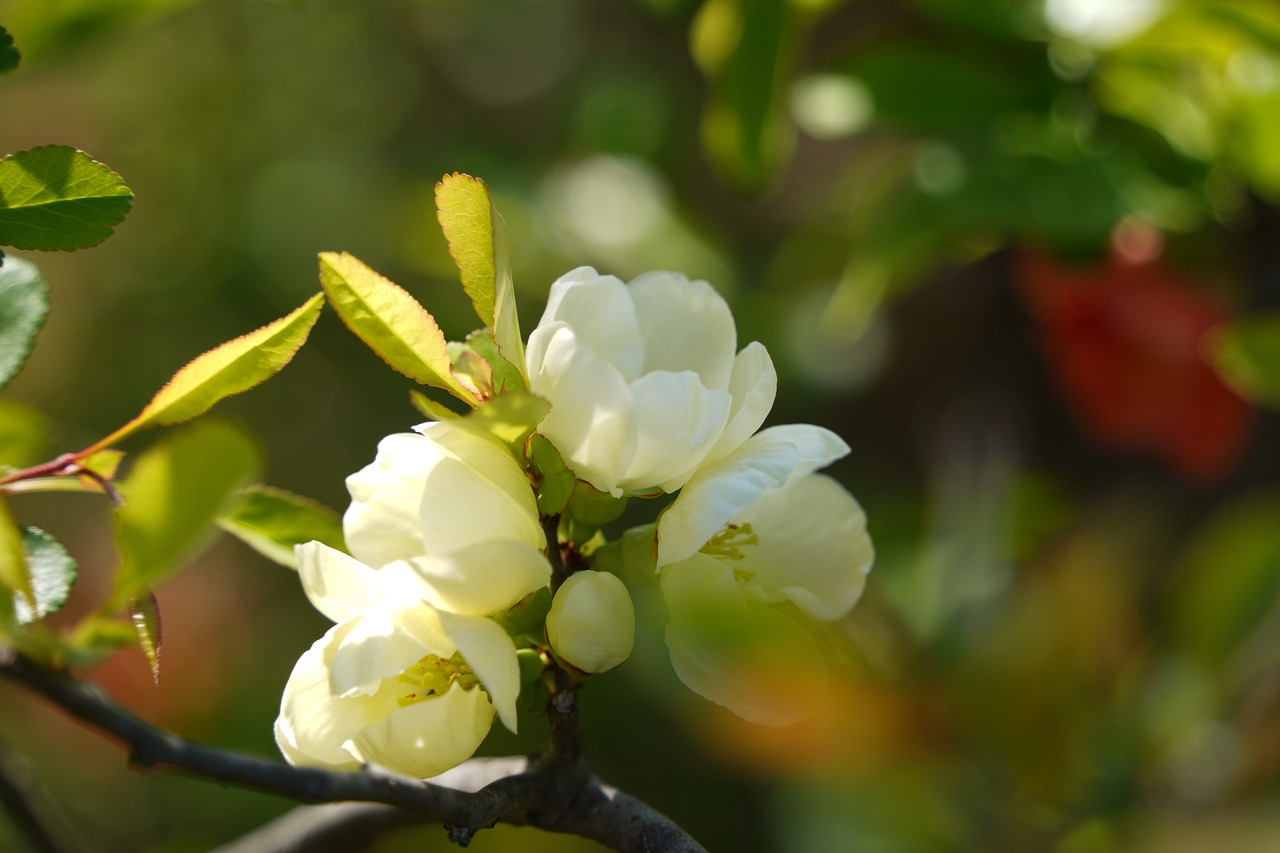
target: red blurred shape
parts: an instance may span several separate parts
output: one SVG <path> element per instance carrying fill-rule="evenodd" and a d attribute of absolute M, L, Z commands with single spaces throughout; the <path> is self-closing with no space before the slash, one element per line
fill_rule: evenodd
<path fill-rule="evenodd" d="M 1050 370 L 1070 410 L 1099 443 L 1118 450 L 1150 453 L 1170 464 L 1183 477 L 1199 484 L 1216 480 L 1231 470 L 1240 457 L 1253 420 L 1254 409 L 1231 391 L 1200 356 L 1200 338 L 1229 315 L 1198 289 L 1159 260 L 1159 233 L 1127 225 L 1117 228 L 1111 254 L 1104 264 L 1080 268 L 1070 267 L 1041 251 L 1023 250 L 1015 256 L 1013 275 L 1041 335 Z"/>

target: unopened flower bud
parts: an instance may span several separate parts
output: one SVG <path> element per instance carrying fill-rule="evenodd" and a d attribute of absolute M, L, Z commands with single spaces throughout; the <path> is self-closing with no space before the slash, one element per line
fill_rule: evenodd
<path fill-rule="evenodd" d="M 556 593 L 546 620 L 547 636 L 552 647 L 563 660 L 583 672 L 600 673 L 616 667 L 629 657 L 634 643 L 635 623 L 634 607 L 625 586 L 619 578 L 609 573 L 588 570 L 576 573 L 567 579 Z"/>

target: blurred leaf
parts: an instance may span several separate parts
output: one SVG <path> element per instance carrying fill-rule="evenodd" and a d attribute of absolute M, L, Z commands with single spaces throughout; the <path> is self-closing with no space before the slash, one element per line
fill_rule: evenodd
<path fill-rule="evenodd" d="M 1280 313 L 1241 318 L 1222 327 L 1206 341 L 1209 360 L 1232 388 L 1245 397 L 1273 407 L 1280 407 Z"/>
<path fill-rule="evenodd" d="M 3 5 L 4 16 L 14 31 L 22 33 L 24 49 L 29 60 L 44 59 L 53 53 L 67 50 L 95 36 L 138 20 L 153 19 L 193 4 L 197 0 L 112 0 L 106 3 L 99 0 L 59 0 L 55 4 L 43 0 L 7 0 Z"/>
<path fill-rule="evenodd" d="M 506 445 L 517 455 L 528 437 L 550 410 L 550 404 L 543 398 L 524 392 L 504 394 L 493 398 L 480 405 L 470 414 L 460 419 L 452 420 L 451 424 L 487 438 L 493 438 Z"/>
<path fill-rule="evenodd" d="M 22 259 L 8 256 L 0 268 L 0 388 L 4 387 L 20 370 L 30 352 L 36 336 L 43 325 L 49 309 L 48 285 L 34 265 Z"/>
<path fill-rule="evenodd" d="M 476 399 L 453 375 L 445 337 L 432 315 L 408 293 L 349 254 L 321 253 L 320 258 L 320 281 L 327 297 L 345 324 L 381 358 L 394 369 L 417 382 L 446 390 L 470 405 L 475 405 Z"/>
<path fill-rule="evenodd" d="M 0 73 L 5 73 L 13 70 L 18 66 L 20 59 L 20 54 L 14 45 L 13 37 L 0 25 Z"/>
<path fill-rule="evenodd" d="M 36 600 L 33 590 L 33 583 L 26 557 L 25 536 L 13 516 L 6 500 L 0 496 L 0 583 L 14 594 L 13 599 L 23 596 L 29 601 Z"/>
<path fill-rule="evenodd" d="M 21 468 L 37 463 L 48 456 L 48 434 L 49 425 L 45 416 L 31 407 L 6 399 L 0 399 L 0 466 L 11 466 L 15 468 Z"/>
<path fill-rule="evenodd" d="M 10 245 L 22 249 L 69 250 L 94 246 L 106 239 L 132 206 L 133 195 L 119 176 L 81 151 L 65 146 L 43 146 L 0 158 L 0 245 Z"/>
<path fill-rule="evenodd" d="M 566 466 L 559 452 L 549 440 L 538 434 L 532 434 L 526 443 L 525 453 L 538 477 L 536 493 L 539 512 L 545 516 L 559 515 L 568 507 L 576 481 L 574 473 Z"/>
<path fill-rule="evenodd" d="M 130 601 L 128 607 L 130 618 L 136 633 L 138 643 L 149 663 L 154 683 L 158 684 L 162 636 L 161 622 L 158 603 L 153 593 L 148 592 Z"/>
<path fill-rule="evenodd" d="M 1179 570 L 1179 582 L 1171 599 L 1171 615 L 1177 643 L 1202 664 L 1214 668 L 1251 633 L 1271 607 L 1280 588 L 1280 538 L 1276 534 L 1280 510 L 1280 498 L 1271 494 L 1238 501 L 1222 510 L 1198 531 Z"/>
<path fill-rule="evenodd" d="M 244 490 L 232 508 L 218 519 L 219 526 L 274 562 L 297 569 L 293 546 L 317 540 L 340 551 L 346 552 L 341 519 L 337 512 L 317 502 L 282 489 L 256 484 Z"/>
<path fill-rule="evenodd" d="M 121 609 L 129 600 L 141 596 L 194 556 L 214 533 L 216 519 L 222 515 L 259 466 L 259 452 L 255 442 L 240 429 L 223 421 L 202 421 L 173 434 L 138 457 L 120 489 L 126 503 L 116 512 L 116 540 L 121 559 L 110 604 L 113 611 Z"/>
<path fill-rule="evenodd" d="M 19 624 L 26 624 L 44 617 L 59 610 L 66 601 L 71 587 L 77 576 L 77 564 L 58 541 L 43 531 L 33 527 L 27 527 L 24 536 L 24 546 L 34 594 L 35 606 L 34 611 L 25 598 L 16 597 L 14 601 L 15 616 Z"/>
<path fill-rule="evenodd" d="M 69 664 L 74 667 L 87 668 L 97 666 L 106 655 L 119 648 L 139 642 L 137 630 L 132 623 L 132 617 L 128 622 L 121 619 L 94 615 L 80 622 L 68 638 L 67 645 L 69 656 Z"/>
<path fill-rule="evenodd" d="M 484 182 L 471 176 L 456 173 L 445 176 L 437 185 L 435 192 L 438 218 L 448 244 L 450 253 L 461 275 L 463 286 L 482 322 L 490 328 L 499 351 L 520 373 L 524 387 L 525 358 L 516 307 L 505 229 L 493 205 L 491 196 Z"/>
<path fill-rule="evenodd" d="M 317 294 L 290 314 L 253 332 L 227 342 L 201 355 L 178 371 L 153 398 L 137 417 L 95 445 L 95 449 L 104 447 L 149 426 L 178 424 L 203 414 L 223 399 L 249 390 L 265 381 L 287 365 L 306 340 L 318 317 L 323 304 L 323 295 Z"/>
<path fill-rule="evenodd" d="M 410 401 L 414 408 L 427 418 L 436 421 L 452 420 L 461 416 L 442 404 L 428 397 L 415 389 L 410 389 Z"/>

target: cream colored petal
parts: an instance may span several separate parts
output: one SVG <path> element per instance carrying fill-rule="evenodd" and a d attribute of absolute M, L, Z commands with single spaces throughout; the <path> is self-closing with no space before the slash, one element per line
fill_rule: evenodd
<path fill-rule="evenodd" d="M 629 381 L 639 376 L 644 359 L 643 342 L 631 296 L 626 285 L 614 276 L 600 276 L 591 267 L 579 267 L 554 282 L 539 327 L 563 322 L 572 328 L 579 344 L 591 347 L 597 356 L 611 364 Z M 539 368 L 545 364 L 545 357 L 540 349 L 535 359 Z M 531 374 L 535 372 L 534 359 L 527 356 Z"/>
<path fill-rule="evenodd" d="M 368 611 L 353 622 L 351 630 L 334 648 L 328 662 L 330 690 L 337 696 L 374 695 L 382 681 L 398 675 L 429 653 L 448 658 L 455 652 L 446 639 L 442 640 L 443 632 L 433 633 L 421 631 L 421 623 L 433 621 L 434 613 L 428 605 L 420 604 L 398 609 L 378 608 Z M 416 631 L 406 630 L 405 622 L 409 618 L 420 628 Z M 434 642 L 423 643 L 424 634 Z"/>
<path fill-rule="evenodd" d="M 350 623 L 335 626 L 305 652 L 298 660 L 283 691 L 280 712 L 274 727 L 276 741 L 283 755 L 291 764 L 343 770 L 359 768 L 360 759 L 350 746 L 351 739 L 374 720 L 375 707 L 363 697 L 339 699 L 329 690 L 329 672 L 324 660 L 325 650 L 341 640 L 351 629 Z"/>
<path fill-rule="evenodd" d="M 677 475 L 693 470 L 711 449 L 724 427 L 732 400 L 726 392 L 710 391 L 703 387 L 697 375 L 688 371 L 681 373 L 657 372 L 647 374 L 631 384 L 638 428 L 636 452 L 620 484 L 626 491 L 641 492 L 657 487 L 669 492 L 678 489 L 688 478 L 672 479 Z"/>
<path fill-rule="evenodd" d="M 794 479 L 781 488 L 765 494 L 732 520 L 737 523 L 749 523 L 760 543 L 743 549 L 743 559 L 733 564 L 741 576 L 750 578 L 744 585 L 749 595 L 761 601 L 790 600 L 815 618 L 830 621 L 843 616 L 858 601 L 874 559 L 874 551 L 866 527 L 866 514 L 845 488 L 830 477 L 814 474 Z"/>
<path fill-rule="evenodd" d="M 304 592 L 313 605 L 330 620 L 341 624 L 382 603 L 383 591 L 376 572 L 352 557 L 318 542 L 313 541 L 295 547 L 299 576 Z"/>
<path fill-rule="evenodd" d="M 761 425 L 769 413 L 776 397 L 777 375 L 767 349 L 759 342 L 752 342 L 740 352 L 735 359 L 729 389 L 733 401 L 727 425 L 704 462 L 710 464 L 723 458 L 743 444 Z"/>
<path fill-rule="evenodd" d="M 500 540 L 480 543 L 443 556 L 424 558 L 413 562 L 413 567 L 431 589 L 430 600 L 437 607 L 460 614 L 482 616 L 505 611 L 522 598 L 549 583 L 552 568 L 545 555 L 526 543 Z"/>
<path fill-rule="evenodd" d="M 780 487 L 793 476 L 801 476 L 847 454 L 848 446 L 835 434 L 821 427 L 800 424 L 772 427 L 753 435 L 737 450 L 716 463 L 701 468 L 685 485 L 675 500 L 661 515 L 657 529 L 659 567 L 680 561 L 699 550 L 727 523 L 767 491 Z"/>
<path fill-rule="evenodd" d="M 546 619 L 547 637 L 556 653 L 575 668 L 590 673 L 600 673 L 618 666 L 630 656 L 634 644 L 635 630 L 635 610 L 627 589 L 618 577 L 609 573 L 589 570 L 572 574 L 557 591 Z"/>
<path fill-rule="evenodd" d="M 575 473 L 598 489 L 622 495 L 618 485 L 636 452 L 637 431 L 635 408 L 630 388 L 616 368 L 596 355 L 590 348 L 578 345 L 572 330 L 564 325 L 553 325 L 536 330 L 533 336 L 550 335 L 542 370 L 530 376 L 532 391 L 552 402 L 552 409 L 537 430 L 552 442 Z"/>
<path fill-rule="evenodd" d="M 432 442 L 423 436 L 411 433 L 387 435 L 380 443 L 374 462 L 347 478 L 346 483 L 353 500 L 343 518 L 344 533 L 347 546 L 357 559 L 374 568 L 401 559 L 407 559 L 425 554 L 418 513 L 425 475 L 438 460 L 439 454 Z"/>
<path fill-rule="evenodd" d="M 484 617 L 460 615 L 441 611 L 439 615 L 441 624 L 455 643 L 461 656 L 479 679 L 504 725 L 514 733 L 517 729 L 516 701 L 520 691 L 519 667 L 513 642 L 504 630 L 494 622 Z"/>
<path fill-rule="evenodd" d="M 459 764 L 472 756 L 491 728 L 494 710 L 484 693 L 477 688 L 467 690 L 454 686 L 441 696 L 411 703 L 402 707 L 391 702 L 384 702 L 387 711 L 381 719 L 363 728 L 354 739 L 354 747 L 365 760 L 406 776 L 421 779 L 437 775 Z"/>
<path fill-rule="evenodd" d="M 736 348 L 736 330 L 730 309 L 722 297 L 706 281 L 689 281 L 684 275 L 662 271 L 646 273 L 634 279 L 629 286 L 644 343 L 644 372 L 664 371 L 677 372 L 691 370 L 698 374 L 704 387 L 722 392 L 728 389 Z"/>

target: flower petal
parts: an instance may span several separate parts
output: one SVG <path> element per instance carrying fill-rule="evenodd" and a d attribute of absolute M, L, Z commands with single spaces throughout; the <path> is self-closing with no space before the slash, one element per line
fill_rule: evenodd
<path fill-rule="evenodd" d="M 629 284 L 630 295 L 635 305 L 635 312 L 644 341 L 644 372 L 665 371 L 677 372 L 691 370 L 697 373 L 706 388 L 721 391 L 728 389 L 736 348 L 736 331 L 732 315 L 726 301 L 706 281 L 690 281 L 679 273 L 657 271 L 640 275 Z"/>
<path fill-rule="evenodd" d="M 571 327 L 579 344 L 591 347 L 599 358 L 611 364 L 629 381 L 639 376 L 644 359 L 644 344 L 631 295 L 626 285 L 614 276 L 600 276 L 592 267 L 578 267 L 553 283 L 544 313 L 538 324 L 540 328 L 560 321 Z M 532 374 L 544 363 L 540 352 L 526 359 Z"/>
<path fill-rule="evenodd" d="M 375 461 L 347 478 L 346 484 L 353 500 L 343 518 L 345 540 L 352 554 L 365 564 L 375 568 L 400 559 L 408 559 L 425 553 L 418 512 L 425 475 L 439 458 L 429 440 L 412 432 L 389 435 L 380 441 Z"/>
<path fill-rule="evenodd" d="M 459 614 L 482 616 L 505 611 L 522 598 L 549 583 L 552 568 L 545 555 L 526 543 L 511 541 L 490 541 L 480 543 L 443 556 L 423 558 L 412 562 L 413 568 L 431 589 L 430 599 L 436 607 Z"/>
<path fill-rule="evenodd" d="M 480 681 L 504 725 L 514 733 L 517 729 L 516 701 L 520 691 L 519 667 L 513 642 L 504 630 L 494 622 L 484 617 L 455 614 L 439 611 L 440 623 L 457 645 L 458 651 Z"/>
<path fill-rule="evenodd" d="M 345 622 L 380 604 L 383 598 L 381 585 L 375 571 L 356 559 L 321 543 L 314 541 L 295 546 L 299 577 L 305 594 L 317 610 L 336 623 Z"/>
<path fill-rule="evenodd" d="M 467 690 L 455 685 L 440 696 L 400 706 L 389 701 L 383 703 L 388 712 L 378 720 L 363 728 L 354 739 L 354 747 L 365 760 L 406 776 L 422 779 L 437 775 L 463 762 L 472 756 L 491 728 L 494 710 L 484 693 L 478 687 Z"/>
<path fill-rule="evenodd" d="M 448 658 L 455 650 L 439 623 L 434 610 L 424 603 L 396 609 L 381 607 L 370 610 L 352 623 L 351 630 L 333 647 L 328 659 L 330 689 L 335 696 L 375 695 L 383 680 L 397 676 L 429 653 Z"/>
<path fill-rule="evenodd" d="M 780 487 L 792 477 L 808 473 L 848 453 L 848 446 L 835 434 L 821 427 L 799 424 L 772 427 L 754 435 L 737 450 L 716 463 L 702 468 L 687 482 L 676 499 L 659 518 L 657 529 L 659 567 L 683 560 L 700 549 L 727 523 L 767 491 Z"/>
<path fill-rule="evenodd" d="M 740 575 L 750 577 L 744 586 L 749 596 L 764 601 L 790 600 L 813 617 L 827 621 L 842 617 L 857 602 L 874 559 L 874 551 L 866 527 L 866 514 L 844 487 L 826 475 L 810 475 L 794 479 L 779 489 L 768 492 L 732 520 L 736 523 L 749 523 L 760 542 L 743 550 L 743 559 L 733 565 Z"/>
<path fill-rule="evenodd" d="M 275 723 L 274 732 L 279 749 L 290 764 L 345 770 L 357 768 L 362 761 L 350 746 L 350 741 L 361 729 L 373 722 L 375 708 L 362 697 L 339 699 L 330 692 L 328 670 L 324 660 L 325 650 L 342 639 L 352 626 L 348 623 L 334 626 L 300 657 L 290 675 L 282 696 L 280 713 Z"/>
<path fill-rule="evenodd" d="M 776 396 L 777 374 L 766 348 L 758 342 L 752 342 L 740 352 L 734 360 L 732 377 L 728 388 L 733 400 L 728 422 L 722 434 L 706 459 L 707 463 L 715 462 L 739 447 L 758 429 L 770 412 Z"/>
<path fill-rule="evenodd" d="M 656 484 L 668 493 L 677 490 L 711 449 L 724 427 L 732 400 L 726 392 L 706 390 L 696 374 L 686 371 L 681 373 L 659 372 L 649 373 L 631 384 L 638 428 L 636 452 L 620 484 L 623 488 L 650 489 Z"/>

